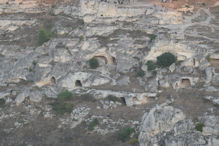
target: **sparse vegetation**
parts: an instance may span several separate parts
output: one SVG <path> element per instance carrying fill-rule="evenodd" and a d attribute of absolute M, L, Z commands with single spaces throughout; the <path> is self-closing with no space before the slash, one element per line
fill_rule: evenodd
<path fill-rule="evenodd" d="M 99 123 L 98 119 L 96 118 L 94 119 L 90 122 L 88 126 L 88 130 L 92 131 L 93 129 L 94 131 L 95 125 L 96 127 Z"/>
<path fill-rule="evenodd" d="M 156 39 L 157 36 L 154 34 L 150 34 L 148 35 L 150 39 L 150 43 L 151 42 Z"/>
<path fill-rule="evenodd" d="M 117 137 L 117 139 L 123 142 L 124 142 L 130 139 L 131 134 L 135 132 L 134 128 L 128 127 L 124 127 L 126 128 L 121 129 L 118 134 Z"/>
<path fill-rule="evenodd" d="M 32 65 L 36 66 L 37 63 L 34 59 L 32 62 Z"/>
<path fill-rule="evenodd" d="M 146 66 L 147 64 L 147 69 L 148 71 L 152 71 L 152 70 L 156 69 L 156 64 L 152 61 L 147 61 Z"/>
<path fill-rule="evenodd" d="M 207 61 L 210 62 L 210 55 L 207 55 L 206 58 Z"/>
<path fill-rule="evenodd" d="M 79 38 L 81 42 L 84 38 L 82 35 L 81 35 Z"/>
<path fill-rule="evenodd" d="M 41 29 L 38 35 L 38 45 L 40 45 L 40 46 L 51 39 L 51 37 L 55 37 L 58 35 L 56 33 L 44 30 L 43 28 L 42 31 Z"/>
<path fill-rule="evenodd" d="M 122 102 L 120 98 L 117 97 L 112 95 L 108 95 L 106 98 L 107 100 L 115 102 Z"/>
<path fill-rule="evenodd" d="M 97 69 L 95 68 L 99 67 L 99 63 L 97 59 L 95 58 L 93 58 L 89 60 L 89 65 L 91 69 Z"/>
<path fill-rule="evenodd" d="M 5 105 L 5 100 L 4 99 L 0 99 L 0 107 L 4 105 Z"/>
<path fill-rule="evenodd" d="M 203 131 L 204 123 L 198 123 L 195 128 L 196 130 L 202 132 Z"/>
<path fill-rule="evenodd" d="M 30 66 L 28 70 L 30 71 L 28 72 L 33 72 L 33 68 L 31 67 Z"/>
<path fill-rule="evenodd" d="M 65 90 L 58 94 L 58 96 L 57 100 L 53 103 L 51 104 L 53 109 L 54 110 L 59 113 L 62 114 L 66 113 L 70 113 L 71 112 L 73 108 L 72 109 L 72 104 L 67 102 L 66 101 L 70 99 L 73 95 L 70 91 Z"/>
<path fill-rule="evenodd" d="M 50 40 L 50 38 L 49 33 L 48 33 L 44 30 L 40 30 L 38 37 L 38 44 L 41 45 L 46 42 Z"/>
<path fill-rule="evenodd" d="M 139 69 L 138 73 L 137 71 L 137 75 L 140 77 L 142 77 L 146 74 L 145 73 L 142 69 Z"/>
<path fill-rule="evenodd" d="M 38 63 L 34 60 L 33 62 L 32 60 L 32 64 L 28 69 L 29 72 L 35 72 L 35 68 L 37 64 Z"/>
<path fill-rule="evenodd" d="M 164 53 L 161 55 L 157 57 L 157 65 L 161 67 L 168 67 L 173 63 L 175 63 L 177 59 L 176 56 L 175 56 L 172 54 L 168 52 Z"/>

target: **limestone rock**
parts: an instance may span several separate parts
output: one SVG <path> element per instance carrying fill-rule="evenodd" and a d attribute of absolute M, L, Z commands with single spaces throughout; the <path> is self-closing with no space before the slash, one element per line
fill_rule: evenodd
<path fill-rule="evenodd" d="M 74 73 L 70 73 L 65 77 L 64 77 L 60 83 L 61 86 L 70 90 L 72 90 L 76 88 L 77 87 L 88 87 L 97 86 L 109 83 L 110 81 L 110 79 L 103 77 L 97 74 L 95 74 L 84 72 L 76 72 Z"/>
<path fill-rule="evenodd" d="M 4 98 L 10 95 L 10 93 L 6 92 L 1 93 L 0 91 L 0 99 Z"/>
<path fill-rule="evenodd" d="M 207 96 L 205 96 L 204 99 L 211 101 L 213 104 L 218 105 L 219 105 L 219 97 Z"/>
<path fill-rule="evenodd" d="M 208 84 L 212 81 L 213 76 L 214 72 L 214 69 L 211 67 L 209 67 L 205 69 L 206 78 L 205 83 Z"/>
<path fill-rule="evenodd" d="M 41 92 L 39 91 L 33 91 L 35 92 L 31 92 L 29 96 L 30 100 L 30 101 L 35 102 L 40 102 L 42 100 L 42 96 L 43 96 Z"/>
<path fill-rule="evenodd" d="M 15 100 L 16 104 L 16 105 L 20 105 L 25 99 L 25 98 L 29 96 L 29 90 L 26 90 L 24 91 L 17 96 Z"/>
<path fill-rule="evenodd" d="M 142 120 L 142 124 L 140 128 L 140 132 L 139 139 L 140 146 L 152 146 L 157 145 L 155 146 L 164 145 L 173 146 L 178 145 L 176 146 L 193 145 L 205 145 L 216 146 L 218 143 L 218 139 L 216 138 L 218 135 L 218 117 L 212 116 L 202 117 L 202 121 L 206 121 L 204 123 L 205 125 L 203 129 L 203 133 L 202 133 L 198 131 L 193 127 L 195 127 L 192 121 L 185 118 L 185 116 L 182 112 L 181 110 L 174 108 L 170 106 L 159 106 L 152 108 L 149 112 L 144 114 Z"/>

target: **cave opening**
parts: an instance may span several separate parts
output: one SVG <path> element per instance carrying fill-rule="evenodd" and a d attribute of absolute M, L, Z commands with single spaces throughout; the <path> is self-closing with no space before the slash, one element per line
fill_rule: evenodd
<path fill-rule="evenodd" d="M 121 100 L 123 105 L 126 105 L 126 101 L 124 97 L 120 97 Z"/>
<path fill-rule="evenodd" d="M 78 87 L 82 87 L 82 84 L 80 80 L 76 80 L 75 82 L 75 86 Z"/>

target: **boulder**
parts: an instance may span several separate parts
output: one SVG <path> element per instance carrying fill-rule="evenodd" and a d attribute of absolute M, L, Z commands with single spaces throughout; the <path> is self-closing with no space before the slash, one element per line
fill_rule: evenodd
<path fill-rule="evenodd" d="M 16 105 L 20 105 L 25 99 L 25 98 L 29 96 L 29 90 L 26 90 L 24 91 L 17 96 L 15 100 L 16 104 Z"/>

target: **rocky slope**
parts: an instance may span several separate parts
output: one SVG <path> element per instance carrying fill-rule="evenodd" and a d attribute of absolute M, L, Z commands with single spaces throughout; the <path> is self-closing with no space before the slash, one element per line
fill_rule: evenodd
<path fill-rule="evenodd" d="M 174 9 L 169 9 L 151 1 L 112 1 L 80 0 L 49 6 L 43 6 L 35 1 L 27 1 L 22 3 L 15 1 L 5 1 L 0 4 L 0 117 L 0 146 L 23 145 L 33 146 L 44 145 L 96 146 L 109 145 L 122 146 L 131 145 L 150 146 L 201 145 L 214 146 L 219 145 L 219 112 L 218 108 L 219 102 L 219 6 L 214 1 L 196 4 L 190 3 Z M 176 61 L 167 67 L 160 67 L 156 66 L 157 57 L 168 52 L 176 56 Z M 177 4 L 177 2 L 164 4 Z"/>

